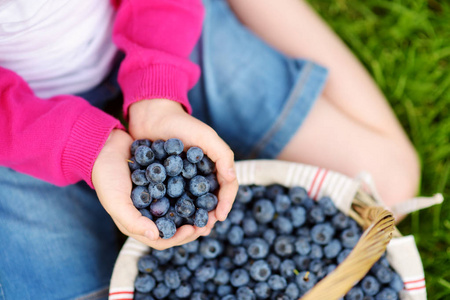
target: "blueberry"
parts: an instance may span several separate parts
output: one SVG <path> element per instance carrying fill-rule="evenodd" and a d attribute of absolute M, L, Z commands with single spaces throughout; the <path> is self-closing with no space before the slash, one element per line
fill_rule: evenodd
<path fill-rule="evenodd" d="M 309 271 L 313 272 L 317 277 L 319 280 L 324 277 L 327 273 L 326 274 L 325 262 L 320 259 L 313 259 L 310 261 L 309 270 Z"/>
<path fill-rule="evenodd" d="M 207 180 L 210 186 L 210 187 L 209 191 L 212 192 L 216 191 L 219 187 L 219 184 L 216 175 L 213 173 L 211 173 L 205 176 L 205 177 Z"/>
<path fill-rule="evenodd" d="M 192 272 L 186 267 L 188 266 L 182 265 L 177 268 L 181 282 L 186 281 L 190 279 L 192 275 Z M 179 248 L 181 248 L 180 246 Z"/>
<path fill-rule="evenodd" d="M 248 203 L 252 200 L 253 194 L 252 189 L 247 185 L 240 185 L 237 192 L 235 199 L 236 202 L 244 203 Z"/>
<path fill-rule="evenodd" d="M 156 220 L 155 223 L 159 231 L 160 237 L 164 238 L 165 239 L 171 238 L 176 232 L 176 227 L 174 222 L 164 217 L 163 217 Z"/>
<path fill-rule="evenodd" d="M 299 255 L 295 255 L 293 258 L 294 261 L 296 265 L 299 270 L 308 270 L 311 260 L 311 258 L 307 256 Z"/>
<path fill-rule="evenodd" d="M 254 292 L 257 298 L 260 299 L 268 299 L 271 295 L 271 291 L 270 287 L 267 282 L 257 282 L 254 288 Z"/>
<path fill-rule="evenodd" d="M 181 283 L 181 281 L 179 277 L 178 271 L 174 269 L 170 268 L 164 271 L 164 282 L 166 286 L 170 289 L 175 289 L 179 287 Z"/>
<path fill-rule="evenodd" d="M 221 256 L 219 260 L 219 266 L 227 270 L 232 270 L 230 269 L 234 268 L 234 265 L 231 259 L 231 257 L 227 256 Z"/>
<path fill-rule="evenodd" d="M 373 267 L 371 268 L 370 272 L 377 278 L 380 283 L 386 284 L 390 282 L 393 278 L 394 277 L 394 273 L 390 268 L 378 263 L 375 263 Z"/>
<path fill-rule="evenodd" d="M 230 281 L 231 285 L 235 287 L 240 287 L 246 285 L 249 281 L 250 280 L 248 272 L 244 269 L 240 268 L 238 268 L 231 272 Z"/>
<path fill-rule="evenodd" d="M 176 212 L 174 207 L 171 206 L 167 212 L 164 216 L 168 219 L 174 222 L 177 228 L 181 226 L 182 226 L 183 222 L 183 218 L 179 216 Z"/>
<path fill-rule="evenodd" d="M 291 221 L 287 218 L 283 216 L 279 216 L 273 220 L 273 225 L 276 230 L 278 234 L 284 235 L 288 235 L 292 233 L 293 229 L 293 227 Z"/>
<path fill-rule="evenodd" d="M 331 259 L 337 257 L 337 256 L 340 252 L 342 248 L 341 242 L 337 239 L 332 239 L 328 244 L 324 246 L 323 251 L 324 249 L 324 254 L 326 258 Z"/>
<path fill-rule="evenodd" d="M 287 212 L 291 206 L 291 200 L 287 194 L 280 194 L 276 196 L 275 201 L 275 209 L 277 213 L 281 214 Z"/>
<path fill-rule="evenodd" d="M 393 276 L 389 284 L 390 288 L 391 288 L 398 293 L 404 289 L 404 285 L 403 281 L 400 276 L 400 275 L 394 272 L 393 275 Z"/>
<path fill-rule="evenodd" d="M 257 260 L 251 265 L 249 273 L 252 279 L 256 281 L 265 281 L 268 279 L 271 274 L 271 269 L 268 263 L 264 260 Z"/>
<path fill-rule="evenodd" d="M 269 228 L 264 231 L 262 235 L 264 239 L 268 242 L 269 245 L 272 245 L 277 235 L 275 230 L 271 228 Z"/>
<path fill-rule="evenodd" d="M 159 250 L 153 249 L 152 251 L 152 255 L 158 259 L 160 265 L 164 265 L 165 264 L 171 260 L 174 254 L 174 249 L 172 248 L 168 248 L 163 250 Z"/>
<path fill-rule="evenodd" d="M 181 174 L 184 178 L 189 179 L 190 179 L 197 175 L 197 169 L 196 165 L 192 163 L 187 160 L 183 160 L 183 168 Z"/>
<path fill-rule="evenodd" d="M 154 299 L 151 294 L 147 293 L 143 293 L 136 291 L 135 291 L 133 300 L 154 300 Z"/>
<path fill-rule="evenodd" d="M 189 190 L 193 195 L 198 197 L 205 194 L 210 191 L 209 190 L 209 184 L 205 177 L 200 175 L 197 175 L 190 180 L 189 185 Z"/>
<path fill-rule="evenodd" d="M 258 230 L 258 225 L 254 218 L 244 218 L 242 222 L 242 225 L 245 235 L 249 236 L 253 236 L 257 234 Z"/>
<path fill-rule="evenodd" d="M 304 226 L 297 228 L 296 233 L 297 236 L 302 237 L 307 237 L 311 242 L 310 233 L 310 229 L 308 227 Z"/>
<path fill-rule="evenodd" d="M 283 290 L 286 288 L 287 284 L 287 282 L 285 278 L 277 274 L 272 274 L 268 279 L 267 281 L 271 289 L 276 291 L 279 290 Z"/>
<path fill-rule="evenodd" d="M 398 299 L 398 295 L 392 288 L 386 287 L 387 288 L 383 288 L 375 297 L 376 300 L 396 300 Z"/>
<path fill-rule="evenodd" d="M 175 290 L 175 296 L 179 298 L 188 298 L 192 293 L 192 287 L 189 283 L 185 282 L 182 282 L 179 287 Z"/>
<path fill-rule="evenodd" d="M 313 243 L 311 245 L 311 253 L 310 251 L 309 256 L 313 259 L 321 259 L 323 256 L 323 249 L 320 245 Z"/>
<path fill-rule="evenodd" d="M 291 187 L 288 192 L 288 194 L 293 204 L 302 204 L 308 197 L 307 191 L 303 187 L 299 187 L 298 186 L 294 187 Z"/>
<path fill-rule="evenodd" d="M 362 300 L 364 296 L 364 294 L 362 290 L 359 286 L 353 286 L 348 292 L 345 297 L 345 300 Z"/>
<path fill-rule="evenodd" d="M 194 216 L 194 225 L 197 227 L 205 227 L 208 222 L 208 212 L 205 210 L 201 208 L 198 208 L 195 213 Z"/>
<path fill-rule="evenodd" d="M 180 197 L 175 204 L 175 212 L 181 217 L 186 218 L 192 216 L 195 212 L 195 206 L 192 200 L 189 199 L 184 197 Z"/>
<path fill-rule="evenodd" d="M 215 168 L 215 163 L 206 155 L 204 155 L 202 159 L 197 163 L 196 163 L 198 170 L 201 173 L 205 175 L 207 175 L 214 172 Z"/>
<path fill-rule="evenodd" d="M 213 259 L 215 258 L 222 253 L 223 248 L 221 243 L 217 240 L 216 239 L 206 238 L 207 239 L 203 239 L 200 243 L 200 253 L 204 258 L 209 259 Z"/>
<path fill-rule="evenodd" d="M 339 212 L 337 214 L 332 217 L 331 222 L 333 226 L 334 227 L 338 230 L 341 230 L 348 227 L 349 224 L 348 219 L 349 221 L 349 217 L 344 214 L 345 213 Z"/>
<path fill-rule="evenodd" d="M 281 259 L 276 255 L 272 253 L 268 255 L 266 260 L 270 267 L 273 272 L 278 271 L 281 263 Z"/>
<path fill-rule="evenodd" d="M 154 218 L 151 214 L 148 208 L 141 208 L 143 209 L 138 209 L 141 213 L 144 216 L 150 219 L 151 220 L 155 219 Z"/>
<path fill-rule="evenodd" d="M 132 172 L 141 168 L 141 167 L 136 161 L 134 156 L 128 160 L 128 165 L 131 172 L 132 170 Z"/>
<path fill-rule="evenodd" d="M 242 286 L 237 289 L 236 294 L 238 300 L 256 300 L 256 295 L 255 297 L 254 291 L 247 286 Z"/>
<path fill-rule="evenodd" d="M 204 259 L 204 258 L 202 255 L 198 254 L 191 254 L 186 264 L 189 270 L 194 271 L 203 263 Z"/>
<path fill-rule="evenodd" d="M 185 182 L 182 176 L 176 176 L 169 178 L 169 179 L 167 183 L 167 193 L 170 197 L 175 198 L 180 197 L 184 192 Z"/>
<path fill-rule="evenodd" d="M 233 291 L 233 290 L 232 286 L 228 285 L 219 285 L 217 289 L 217 295 L 221 297 L 226 297 L 224 296 L 231 295 Z"/>
<path fill-rule="evenodd" d="M 210 193 L 207 193 L 201 196 L 196 199 L 195 203 L 198 208 L 202 208 L 208 211 L 208 212 L 214 210 L 216 207 L 218 203 L 218 199 L 217 198 L 214 194 Z"/>
<path fill-rule="evenodd" d="M 273 204 L 270 200 L 266 199 L 263 198 L 256 201 L 253 206 L 253 215 L 256 221 L 259 223 L 263 224 L 271 222 L 273 220 L 275 212 L 275 208 Z"/>
<path fill-rule="evenodd" d="M 208 300 L 208 296 L 205 293 L 201 292 L 194 292 L 191 297 L 190 300 Z"/>
<path fill-rule="evenodd" d="M 233 207 L 229 213 L 228 216 L 228 218 L 232 224 L 238 225 L 241 224 L 241 223 L 244 218 L 244 211 L 236 208 L 237 207 Z"/>
<path fill-rule="evenodd" d="M 158 265 L 159 265 L 158 261 L 154 256 L 148 255 L 143 255 L 145 256 L 140 257 L 138 261 L 138 270 L 143 273 L 149 273 L 153 272 L 153 270 L 157 269 Z"/>
<path fill-rule="evenodd" d="M 310 239 L 306 237 L 301 236 L 295 240 L 294 244 L 296 252 L 300 254 L 301 255 L 307 255 L 310 253 L 311 249 Z"/>
<path fill-rule="evenodd" d="M 309 221 L 312 223 L 320 223 L 324 222 L 325 218 L 325 215 L 323 210 L 320 206 L 316 205 L 314 205 L 308 212 L 307 216 Z"/>
<path fill-rule="evenodd" d="M 330 264 L 326 266 L 326 275 L 330 274 L 332 272 L 335 270 L 337 266 L 334 264 Z"/>
<path fill-rule="evenodd" d="M 148 187 L 151 198 L 156 199 L 160 199 L 164 197 L 166 193 L 166 186 L 162 183 L 150 183 Z"/>
<path fill-rule="evenodd" d="M 183 167 L 183 161 L 181 157 L 177 155 L 171 155 L 164 160 L 164 166 L 166 170 L 167 175 L 171 176 L 175 176 L 179 175 L 182 171 Z"/>
<path fill-rule="evenodd" d="M 295 280 L 296 280 L 297 285 L 302 293 L 304 293 L 311 289 L 316 283 L 317 281 L 316 275 L 308 271 L 302 271 L 297 275 Z"/>
<path fill-rule="evenodd" d="M 180 247 L 173 247 L 176 249 L 174 250 L 173 263 L 175 265 L 185 265 L 187 261 L 189 258 L 189 256 L 187 252 L 184 248 Z"/>
<path fill-rule="evenodd" d="M 152 292 L 155 298 L 158 299 L 166 299 L 166 298 L 170 293 L 170 289 L 162 282 L 160 282 L 153 290 Z"/>
<path fill-rule="evenodd" d="M 149 181 L 153 183 L 162 183 L 166 179 L 167 175 L 165 167 L 161 164 L 156 162 L 151 164 L 146 168 L 146 175 Z"/>
<path fill-rule="evenodd" d="M 197 147 L 194 146 L 189 148 L 186 153 L 186 157 L 188 161 L 194 164 L 200 162 L 204 155 L 204 154 L 201 148 Z"/>
<path fill-rule="evenodd" d="M 212 279 L 207 282 L 206 281 L 205 287 L 206 291 L 211 295 L 215 294 L 216 290 L 216 286 L 212 280 Z"/>
<path fill-rule="evenodd" d="M 274 184 L 266 186 L 265 197 L 273 201 L 277 198 L 278 194 L 279 195 L 285 194 L 284 193 L 285 188 L 282 186 L 278 184 Z"/>
<path fill-rule="evenodd" d="M 139 273 L 135 280 L 134 285 L 136 291 L 143 293 L 148 293 L 155 287 L 156 283 L 155 279 L 150 275 L 145 273 Z"/>
<path fill-rule="evenodd" d="M 257 259 L 264 258 L 268 255 L 269 251 L 269 245 L 264 239 L 260 238 L 253 238 L 247 248 L 248 255 L 253 259 Z"/>
<path fill-rule="evenodd" d="M 369 275 L 366 275 L 361 281 L 361 288 L 365 295 L 373 296 L 377 294 L 379 292 L 380 288 L 380 284 L 377 279 L 373 276 Z"/>
<path fill-rule="evenodd" d="M 216 273 L 216 268 L 213 262 L 211 261 L 206 261 L 203 265 L 199 266 L 195 272 L 195 278 L 201 282 L 206 282 L 214 277 Z"/>
<path fill-rule="evenodd" d="M 151 148 L 155 155 L 155 158 L 162 161 L 163 160 L 167 157 L 167 153 L 165 152 L 164 147 L 165 141 L 160 139 L 158 139 L 152 143 Z"/>
<path fill-rule="evenodd" d="M 147 188 L 143 186 L 137 186 L 132 190 L 131 194 L 131 198 L 133 203 L 136 208 L 144 208 L 149 206 L 151 201 L 151 198 L 149 192 Z"/>
<path fill-rule="evenodd" d="M 266 193 L 266 186 L 258 185 L 255 185 L 251 186 L 251 187 L 253 195 L 253 199 L 256 200 L 262 198 L 264 198 Z"/>
<path fill-rule="evenodd" d="M 335 232 L 335 230 L 330 223 L 320 223 L 322 224 L 317 224 L 312 227 L 311 231 L 311 235 L 312 241 L 320 245 L 325 245 L 329 243 L 333 237 Z"/>
<path fill-rule="evenodd" d="M 162 199 L 155 199 L 151 202 L 150 207 L 149 209 L 152 215 L 156 217 L 161 217 L 165 215 L 168 211 L 170 207 L 170 202 L 168 198 L 164 197 L 160 198 Z"/>
<path fill-rule="evenodd" d="M 338 211 L 338 210 L 331 198 L 327 196 L 322 196 L 318 201 L 319 206 L 321 206 L 326 216 L 331 216 L 335 215 Z"/>
<path fill-rule="evenodd" d="M 182 153 L 184 148 L 184 144 L 183 143 L 180 139 L 175 138 L 171 138 L 167 140 L 166 140 L 164 144 L 164 149 L 167 154 L 172 155 L 178 155 Z"/>
<path fill-rule="evenodd" d="M 230 276 L 230 272 L 229 271 L 225 269 L 219 268 L 217 271 L 213 281 L 214 281 L 215 284 L 219 286 L 221 285 L 225 285 L 229 283 Z"/>
<path fill-rule="evenodd" d="M 289 256 L 293 254 L 294 250 L 293 238 L 289 236 L 280 236 L 278 237 L 277 237 L 274 243 L 274 250 L 277 255 L 284 257 Z"/>
<path fill-rule="evenodd" d="M 350 228 L 343 230 L 340 236 L 340 237 L 342 244 L 342 246 L 346 248 L 354 248 L 354 247 L 357 243 L 360 237 L 360 235 L 356 229 L 354 228 Z"/>
<path fill-rule="evenodd" d="M 130 148 L 132 156 L 133 155 L 134 155 L 137 148 L 140 146 L 144 145 L 148 147 L 151 147 L 151 141 L 148 139 L 138 139 L 133 141 Z"/>
<path fill-rule="evenodd" d="M 164 280 L 164 273 L 162 269 L 161 268 L 157 268 L 159 269 L 155 269 L 152 273 L 152 275 L 156 280 L 158 282 L 163 282 Z"/>
<path fill-rule="evenodd" d="M 232 260 L 235 265 L 240 266 L 244 265 L 248 260 L 248 254 L 245 248 L 240 246 L 233 248 L 233 255 Z"/>
<path fill-rule="evenodd" d="M 292 282 L 289 282 L 287 286 L 285 292 L 285 293 L 289 298 L 290 299 L 298 299 L 300 295 L 300 292 L 298 287 L 296 283 Z"/>
<path fill-rule="evenodd" d="M 136 149 L 135 156 L 136 162 L 145 167 L 149 165 L 154 161 L 155 157 L 154 153 L 153 152 L 150 147 L 143 145 L 141 146 L 140 146 Z"/>
<path fill-rule="evenodd" d="M 296 269 L 296 265 L 294 261 L 291 259 L 286 259 L 280 263 L 280 275 L 281 275 L 285 278 L 289 278 L 294 277 L 295 274 L 294 271 Z"/>
<path fill-rule="evenodd" d="M 182 245 L 181 247 L 183 247 L 189 253 L 197 253 L 199 246 L 199 241 L 197 240 L 193 240 L 195 241 L 192 241 Z"/>
<path fill-rule="evenodd" d="M 225 237 L 227 233 L 231 226 L 231 223 L 229 219 L 228 218 L 223 221 L 217 221 L 214 227 L 215 230 L 219 236 L 223 236 Z"/>

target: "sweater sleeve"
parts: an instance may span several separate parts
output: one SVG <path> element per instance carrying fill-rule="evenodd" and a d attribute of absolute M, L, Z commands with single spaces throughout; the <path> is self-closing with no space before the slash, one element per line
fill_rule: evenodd
<path fill-rule="evenodd" d="M 204 8 L 199 0 L 113 0 L 117 13 L 113 33 L 113 39 L 116 44 L 126 55 L 119 71 L 119 82 L 124 95 L 124 113 L 127 117 L 128 106 L 135 102 L 144 99 L 164 98 L 176 101 L 182 104 L 188 113 L 192 113 L 187 97 L 188 90 L 194 86 L 200 75 L 199 67 L 193 63 L 189 61 L 189 56 L 200 36 L 204 12 Z"/>
<path fill-rule="evenodd" d="M 66 95 L 53 97 L 45 100 L 36 97 L 26 82 L 18 75 L 11 71 L 0 67 L 0 140 L 1 149 L 0 153 L 0 165 L 8 167 L 18 171 L 60 186 L 72 184 L 84 179 L 92 188 L 91 173 L 94 162 L 112 129 L 117 128 L 122 128 L 120 122 L 106 113 L 92 106 L 84 99 L 74 96 Z"/>

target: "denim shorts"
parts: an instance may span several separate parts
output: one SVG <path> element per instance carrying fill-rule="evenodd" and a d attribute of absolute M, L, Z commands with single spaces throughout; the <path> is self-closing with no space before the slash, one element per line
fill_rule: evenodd
<path fill-rule="evenodd" d="M 328 73 L 325 68 L 311 61 L 289 58 L 272 48 L 241 24 L 230 9 L 226 1 L 218 0 L 203 0 L 206 10 L 202 37 L 191 55 L 191 59 L 201 67 L 202 75 L 198 83 L 189 93 L 189 100 L 193 108 L 193 115 L 211 126 L 230 146 L 234 152 L 236 159 L 265 158 L 275 158 L 298 130 L 324 87 Z"/>

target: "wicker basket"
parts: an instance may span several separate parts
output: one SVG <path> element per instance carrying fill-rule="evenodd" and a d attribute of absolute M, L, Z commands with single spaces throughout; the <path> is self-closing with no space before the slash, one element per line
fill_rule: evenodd
<path fill-rule="evenodd" d="M 358 243 L 346 259 L 331 273 L 319 282 L 306 294 L 301 298 L 302 300 L 319 299 L 338 299 L 342 297 L 366 274 L 387 248 L 387 257 L 391 265 L 402 278 L 405 284 L 405 290 L 400 293 L 400 299 L 426 300 L 425 282 L 422 264 L 412 236 L 403 237 L 394 225 L 394 217 L 372 193 L 365 188 L 361 181 L 349 178 L 342 174 L 314 166 L 273 160 L 250 160 L 235 163 L 239 184 L 249 185 L 254 184 L 260 185 L 279 184 L 287 187 L 296 186 L 305 187 L 311 197 L 317 199 L 325 195 L 330 196 L 341 211 L 355 219 L 365 230 Z M 129 237 L 120 253 L 115 266 L 111 282 L 109 299 L 132 299 L 134 291 L 134 280 L 138 274 L 137 265 L 138 258 L 150 251 L 147 246 Z"/>

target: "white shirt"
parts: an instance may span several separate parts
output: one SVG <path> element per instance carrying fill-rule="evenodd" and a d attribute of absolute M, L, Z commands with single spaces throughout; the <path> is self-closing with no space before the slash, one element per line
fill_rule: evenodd
<path fill-rule="evenodd" d="M 27 81 L 37 95 L 44 98 L 62 94 L 70 94 L 85 91 L 100 83 L 106 74 L 110 71 L 112 60 L 117 51 L 111 36 L 114 12 L 109 0 L 0 0 L 0 66 L 14 71 Z"/>

